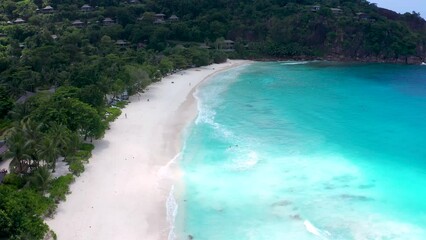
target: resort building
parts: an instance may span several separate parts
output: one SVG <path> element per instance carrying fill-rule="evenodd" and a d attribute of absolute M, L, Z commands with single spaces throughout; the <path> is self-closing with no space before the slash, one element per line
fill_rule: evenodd
<path fill-rule="evenodd" d="M 58 36 L 54 34 L 55 35 L 51 35 L 51 37 L 53 40 L 57 40 L 58 38 Z"/>
<path fill-rule="evenodd" d="M 15 24 L 21 24 L 25 23 L 25 19 L 24 21 L 22 18 L 18 18 L 12 22 Z"/>
<path fill-rule="evenodd" d="M 129 43 L 124 40 L 117 40 L 116 43 L 117 46 L 122 47 L 126 47 Z"/>
<path fill-rule="evenodd" d="M 356 13 L 356 17 L 357 15 L 358 19 L 363 20 L 368 20 L 369 18 L 369 16 L 365 13 L 361 12 L 357 12 L 359 13 Z"/>
<path fill-rule="evenodd" d="M 49 5 L 45 7 L 40 10 L 41 13 L 45 14 L 49 14 L 54 12 L 54 8 Z"/>
<path fill-rule="evenodd" d="M 170 16 L 168 20 L 171 22 L 175 22 L 180 20 L 179 19 L 176 15 L 171 15 L 173 16 Z"/>
<path fill-rule="evenodd" d="M 86 12 L 88 12 L 92 10 L 92 7 L 90 5 L 86 4 L 85 4 L 81 7 L 81 11 Z"/>
<path fill-rule="evenodd" d="M 223 43 L 223 50 L 227 50 L 230 51 L 234 50 L 234 48 L 235 42 L 231 40 L 224 40 Z"/>
<path fill-rule="evenodd" d="M 343 10 L 342 12 L 342 9 L 338 8 L 330 8 L 330 10 L 331 10 L 333 14 L 337 15 L 342 14 Z"/>
<path fill-rule="evenodd" d="M 156 20 L 160 20 L 164 21 L 165 20 L 164 17 L 165 19 L 165 14 L 160 14 L 162 13 L 158 14 L 155 14 L 154 16 Z"/>
<path fill-rule="evenodd" d="M 74 20 L 76 21 L 72 22 L 72 25 L 75 27 L 80 28 L 84 27 L 84 23 L 83 22 L 79 20 Z"/>
<path fill-rule="evenodd" d="M 105 18 L 103 21 L 103 25 L 106 26 L 107 26 L 111 25 L 115 23 L 115 21 L 110 18 Z"/>
<path fill-rule="evenodd" d="M 313 12 L 317 12 L 321 9 L 320 5 L 315 5 L 311 7 L 311 11 Z"/>
<path fill-rule="evenodd" d="M 141 3 L 137 0 L 129 0 L 128 3 L 131 4 L 138 4 Z"/>

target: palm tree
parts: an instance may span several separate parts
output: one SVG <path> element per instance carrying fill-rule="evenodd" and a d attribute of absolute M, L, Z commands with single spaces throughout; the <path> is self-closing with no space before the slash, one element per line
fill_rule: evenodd
<path fill-rule="evenodd" d="M 29 148 L 29 152 L 32 162 L 31 160 L 31 165 L 35 167 L 36 169 L 39 165 L 39 156 L 37 153 L 38 146 L 44 136 L 44 135 L 41 130 L 42 128 L 42 124 L 38 124 L 33 121 L 30 119 L 26 119 L 21 121 L 20 126 L 25 137 Z"/>
<path fill-rule="evenodd" d="M 79 150 L 81 142 L 80 137 L 77 133 L 71 133 L 71 134 L 68 139 L 68 141 L 65 148 L 65 152 L 64 157 L 65 155 L 65 161 L 70 162 L 71 159 L 70 158 L 75 155 L 78 150 Z"/>
<path fill-rule="evenodd" d="M 60 150 L 62 155 L 64 155 L 67 146 L 70 141 L 70 131 L 65 125 L 54 123 L 49 126 L 48 136 L 55 142 L 57 146 Z"/>
<path fill-rule="evenodd" d="M 41 143 L 38 147 L 38 152 L 39 156 L 43 159 L 49 168 L 54 172 L 56 167 L 56 162 L 61 152 L 57 145 L 51 137 L 47 136 L 41 141 Z"/>
<path fill-rule="evenodd" d="M 33 171 L 32 175 L 30 178 L 30 182 L 31 186 L 38 190 L 43 192 L 43 193 L 48 189 L 50 182 L 51 178 L 51 174 L 49 170 L 46 166 L 43 166 Z"/>
<path fill-rule="evenodd" d="M 28 171 L 30 159 L 31 159 L 29 152 L 29 145 L 24 136 L 21 130 L 16 128 L 12 128 L 7 134 L 6 143 L 8 147 L 8 151 L 5 154 L 5 158 L 7 159 L 11 158 L 12 160 L 10 166 L 13 172 L 18 173 L 25 173 Z"/>

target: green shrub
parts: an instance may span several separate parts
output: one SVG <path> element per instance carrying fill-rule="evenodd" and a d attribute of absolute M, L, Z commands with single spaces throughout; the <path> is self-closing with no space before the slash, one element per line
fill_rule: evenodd
<path fill-rule="evenodd" d="M 116 106 L 120 108 L 124 108 L 128 103 L 128 101 L 120 101 L 116 103 Z"/>
<path fill-rule="evenodd" d="M 115 121 L 121 114 L 123 112 L 118 108 L 112 107 L 110 107 L 106 109 L 106 117 L 105 119 L 107 123 Z"/>
<path fill-rule="evenodd" d="M 81 143 L 79 150 L 88 151 L 90 152 L 94 149 L 94 145 L 89 143 Z"/>
<path fill-rule="evenodd" d="M 74 180 L 74 178 L 72 174 L 67 174 L 67 175 L 59 177 L 52 181 L 51 184 L 49 191 L 50 195 L 50 198 L 57 203 L 60 201 L 64 201 L 66 198 L 66 194 L 70 193 L 69 190 L 69 186 Z"/>
<path fill-rule="evenodd" d="M 25 185 L 26 181 L 22 176 L 15 174 L 11 173 L 6 175 L 3 180 L 3 184 L 13 186 L 19 189 L 23 187 Z"/>
<path fill-rule="evenodd" d="M 69 165 L 69 169 L 74 175 L 79 176 L 80 176 L 81 173 L 84 172 L 85 168 L 83 163 L 82 163 L 81 159 L 77 158 L 76 159 L 72 161 Z"/>
<path fill-rule="evenodd" d="M 89 151 L 78 151 L 75 155 L 75 157 L 81 160 L 82 161 L 88 161 L 88 160 L 91 156 L 91 152 Z"/>

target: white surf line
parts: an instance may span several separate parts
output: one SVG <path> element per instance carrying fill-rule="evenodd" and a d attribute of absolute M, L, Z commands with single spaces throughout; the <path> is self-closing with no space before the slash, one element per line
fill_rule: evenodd
<path fill-rule="evenodd" d="M 306 230 L 311 233 L 315 235 L 321 239 L 323 240 L 327 240 L 330 239 L 320 232 L 324 232 L 326 235 L 330 236 L 331 235 L 330 233 L 326 231 L 322 231 L 316 227 L 310 222 L 307 220 L 305 220 L 304 223 Z"/>

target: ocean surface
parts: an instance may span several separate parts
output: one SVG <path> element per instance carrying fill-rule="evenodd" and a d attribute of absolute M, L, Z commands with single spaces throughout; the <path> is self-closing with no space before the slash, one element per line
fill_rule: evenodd
<path fill-rule="evenodd" d="M 426 67 L 382 64 L 343 64 L 327 62 L 277 62 L 273 63 L 255 63 L 226 71 L 215 76 L 195 92 L 199 102 L 199 115 L 188 131 L 180 161 L 184 174 L 184 190 L 179 203 L 177 239 L 186 240 L 190 234 L 194 240 L 288 240 L 328 239 L 345 240 L 422 240 L 426 239 Z"/>

